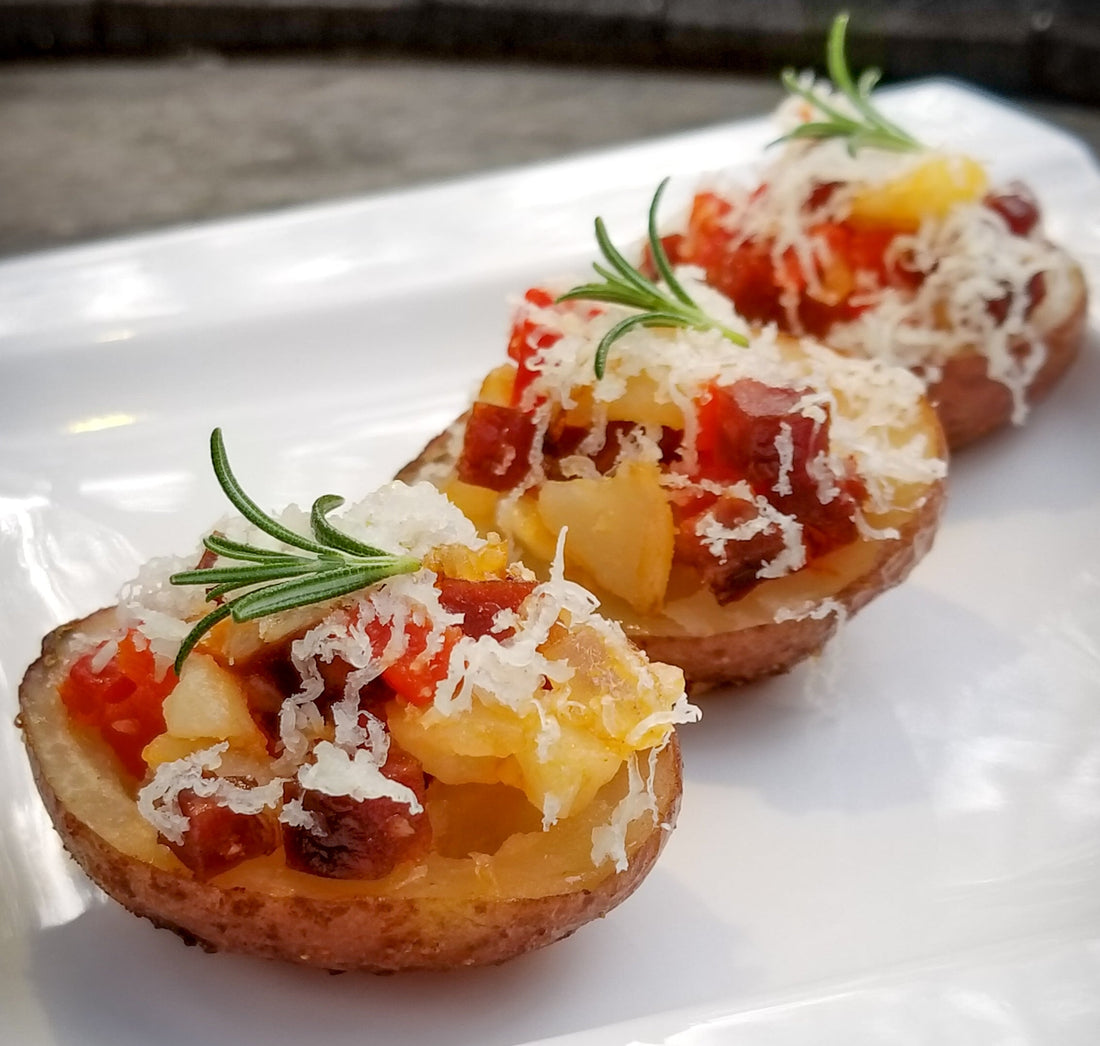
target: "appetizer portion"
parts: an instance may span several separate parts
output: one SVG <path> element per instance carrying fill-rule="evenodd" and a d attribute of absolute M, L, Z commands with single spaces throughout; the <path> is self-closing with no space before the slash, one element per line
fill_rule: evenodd
<path fill-rule="evenodd" d="M 677 668 L 649 663 L 616 625 L 596 615 L 594 597 L 564 577 L 554 552 L 544 580 L 509 560 L 500 540 L 480 538 L 467 520 L 429 485 L 390 484 L 329 520 L 343 499 L 326 495 L 307 514 L 293 507 L 276 519 L 261 511 L 236 484 L 217 431 L 211 447 L 218 479 L 241 516 L 223 520 L 194 557 L 150 562 L 115 606 L 52 632 L 20 687 L 20 720 L 37 784 L 65 845 L 96 883 L 130 910 L 203 946 L 340 970 L 439 969 L 498 962 L 561 938 L 622 902 L 648 873 L 676 819 L 682 786 L 675 725 L 697 719 Z"/>
<path fill-rule="evenodd" d="M 996 187 L 978 159 L 927 147 L 881 114 L 870 99 L 879 72 L 870 69 L 853 82 L 844 54 L 846 16 L 836 19 L 828 44 L 829 83 L 788 71 L 783 78 L 790 95 L 778 113 L 784 132 L 755 187 L 720 178 L 696 195 L 683 228 L 663 241 L 673 263 L 698 266 L 753 324 L 775 323 L 784 332 L 813 335 L 846 354 L 879 359 L 910 368 L 926 381 L 952 449 L 965 445 L 1008 422 L 1023 423 L 1030 405 L 1060 378 L 1080 350 L 1086 319 L 1086 285 L 1078 264 L 1044 235 L 1039 205 L 1030 190 L 1018 181 Z"/>
<path fill-rule="evenodd" d="M 471 410 L 398 475 L 432 480 L 485 532 L 506 534 L 518 556 L 546 577 L 564 527 L 566 575 L 591 588 L 603 606 L 652 657 L 679 665 L 694 689 L 782 672 L 823 645 L 841 619 L 902 578 L 930 545 L 940 510 L 946 466 L 941 428 L 914 375 L 875 361 L 847 358 L 817 344 L 776 334 L 774 327 L 749 335 L 726 298 L 669 266 L 655 230 L 660 188 L 650 210 L 650 249 L 663 281 L 655 284 L 628 264 L 597 219 L 601 281 L 573 288 L 532 288 L 518 308 L 505 362 L 486 377 Z"/>

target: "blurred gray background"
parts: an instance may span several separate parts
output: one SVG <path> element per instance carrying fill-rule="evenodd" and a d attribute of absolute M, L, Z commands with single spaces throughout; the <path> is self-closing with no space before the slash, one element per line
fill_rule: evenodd
<path fill-rule="evenodd" d="M 837 5 L 799 0 L 469 0 L 52 0 L 0 3 L 0 255 L 157 227 L 389 189 L 573 153 L 765 112 L 780 98 L 777 74 L 785 64 L 820 65 L 825 31 Z M 940 0 L 851 4 L 850 50 L 855 68 L 877 63 L 891 80 L 946 74 L 991 89 L 1074 132 L 1100 150 L 1100 6 L 1093 0 L 951 3 Z"/>

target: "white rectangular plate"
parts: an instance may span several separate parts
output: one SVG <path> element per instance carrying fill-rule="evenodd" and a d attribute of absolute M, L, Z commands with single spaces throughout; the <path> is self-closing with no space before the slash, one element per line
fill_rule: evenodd
<path fill-rule="evenodd" d="M 93 245 L 0 263 L 0 1007 L 5 1038 L 30 1046 L 166 1046 L 383 1042 L 491 1046 L 561 1036 L 569 1043 L 1094 1043 L 1100 1023 L 1100 364 L 1095 343 L 1024 429 L 997 435 L 953 463 L 950 506 L 935 548 L 909 580 L 853 620 L 821 661 L 741 692 L 707 696 L 703 723 L 683 731 L 686 779 L 682 819 L 653 875 L 623 907 L 568 941 L 500 968 L 436 975 L 338 977 L 231 956 L 206 956 L 104 901 L 65 857 L 38 801 L 13 722 L 18 681 L 48 629 L 114 601 L 117 589 L 144 557 L 188 549 L 223 507 L 205 457 L 209 429 L 223 425 L 236 470 L 261 503 L 275 506 L 333 491 L 355 496 L 385 479 L 458 411 L 505 346 L 509 296 L 547 275 L 583 273 L 594 252 L 590 221 L 602 213 L 619 243 L 640 235 L 647 201 L 661 176 L 675 176 L 670 212 L 706 170 L 748 165 L 776 132 L 762 119 L 557 163 L 396 195 Z M 998 181 L 1021 177 L 1039 192 L 1051 234 L 1080 257 L 1094 288 L 1100 271 L 1100 174 L 1079 142 L 1004 105 L 956 85 L 931 81 L 888 93 L 884 105 L 918 135 L 988 160 Z"/>

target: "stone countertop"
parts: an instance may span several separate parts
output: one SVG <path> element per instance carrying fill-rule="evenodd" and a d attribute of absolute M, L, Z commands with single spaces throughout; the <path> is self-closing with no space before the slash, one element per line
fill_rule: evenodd
<path fill-rule="evenodd" d="M 0 67 L 0 254 L 11 254 L 118 234 L 393 189 L 591 150 L 768 112 L 781 95 L 775 78 L 651 67 L 620 68 L 408 57 L 295 55 L 232 57 L 198 56 L 166 59 L 109 58 L 19 62 Z M 1077 134 L 1100 152 L 1100 110 L 1062 101 L 1023 102 L 1025 107 Z"/>

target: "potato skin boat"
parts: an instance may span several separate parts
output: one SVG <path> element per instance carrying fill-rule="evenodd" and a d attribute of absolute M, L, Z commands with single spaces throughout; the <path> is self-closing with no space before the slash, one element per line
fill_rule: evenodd
<path fill-rule="evenodd" d="M 1023 422 L 1027 413 L 1060 381 L 1081 351 L 1087 322 L 1088 290 L 1083 270 L 1070 253 L 1035 232 L 1003 228 L 998 248 L 1010 255 L 1012 244 L 1028 244 L 1041 255 L 1032 279 L 1044 288 L 1058 288 L 1052 296 L 1041 290 L 1036 304 L 1028 309 L 1025 322 L 1010 333 L 1002 329 L 1003 318 L 990 330 L 974 330 L 951 319 L 947 301 L 937 301 L 937 318 L 914 314 L 885 338 L 875 322 L 869 327 L 862 321 L 883 313 L 884 323 L 900 303 L 863 302 L 856 317 L 847 303 L 851 290 L 822 296 L 803 288 L 781 307 L 777 298 L 779 280 L 769 261 L 767 278 L 755 288 L 740 284 L 734 274 L 763 262 L 756 252 L 746 259 L 737 252 L 756 242 L 753 236 L 722 246 L 711 237 L 733 237 L 726 225 L 731 216 L 720 209 L 734 206 L 721 193 L 701 192 L 696 196 L 686 234 L 673 234 L 675 260 L 681 264 L 698 264 L 708 269 L 707 281 L 734 298 L 746 318 L 756 325 L 774 321 L 782 331 L 795 336 L 811 335 L 838 351 L 859 358 L 878 358 L 910 368 L 925 382 L 952 451 L 959 450 L 1008 425 Z M 833 143 L 801 143 L 776 159 L 776 170 L 783 170 L 784 156 L 806 159 L 818 153 L 827 155 Z M 809 201 L 825 185 L 842 186 L 845 178 L 835 173 L 805 183 L 801 207 L 814 210 Z M 1041 218 L 1028 187 L 1013 182 L 1005 193 L 990 191 L 996 199 L 1026 199 L 1037 224 Z M 960 261 L 948 246 L 932 265 L 925 259 L 922 279 L 935 268 Z M 757 202 L 755 194 L 741 204 L 741 221 Z M 851 227 L 855 235 L 883 230 L 857 223 Z M 833 216 L 824 225 L 839 228 L 852 219 Z M 978 298 L 993 317 L 995 302 Z M 909 193 L 909 203 L 916 206 L 922 194 Z M 962 207 L 963 212 L 990 211 L 985 207 Z M 913 338 L 928 340 L 918 352 Z M 806 219 L 807 236 L 815 219 Z M 914 301 L 904 297 L 906 313 Z M 861 268 L 871 264 L 864 256 Z M 896 289 L 888 284 L 878 291 Z"/>
<path fill-rule="evenodd" d="M 940 480 L 930 484 L 924 499 L 902 526 L 896 539 L 876 542 L 874 557 L 858 576 L 828 596 L 831 609 L 825 613 L 796 617 L 702 635 L 656 633 L 637 626 L 624 625 L 628 635 L 653 660 L 674 664 L 683 670 L 690 694 L 698 694 L 721 685 L 738 685 L 786 672 L 806 658 L 819 653 L 845 618 L 857 613 L 877 595 L 901 583 L 931 547 L 947 498 L 947 482 Z M 466 414 L 427 444 L 419 456 L 398 471 L 396 479 L 409 483 L 452 474 L 466 419 Z M 942 433 L 929 405 L 924 423 L 938 438 L 937 452 L 945 456 L 947 452 Z"/>
<path fill-rule="evenodd" d="M 200 883 L 155 839 L 155 831 L 141 819 L 112 755 L 99 740 L 71 727 L 57 689 L 77 653 L 87 649 L 86 637 L 110 633 L 115 626 L 115 608 L 108 608 L 60 627 L 44 638 L 41 656 L 28 670 L 19 688 L 19 723 L 38 790 L 67 849 L 93 881 L 127 909 L 209 951 L 229 951 L 334 970 L 440 970 L 497 963 L 557 941 L 618 905 L 638 887 L 658 856 L 678 812 L 682 785 L 680 755 L 675 733 L 656 756 L 654 789 L 658 812 L 651 824 L 634 823 L 627 843 L 628 865 L 580 887 L 565 883 L 557 891 L 508 895 L 492 888 L 489 876 L 482 891 L 446 893 L 404 885 L 392 894 L 373 894 L 354 885 L 322 881 L 313 888 L 297 889 L 312 876 L 274 877 L 267 886 L 244 884 L 224 876 Z"/>

